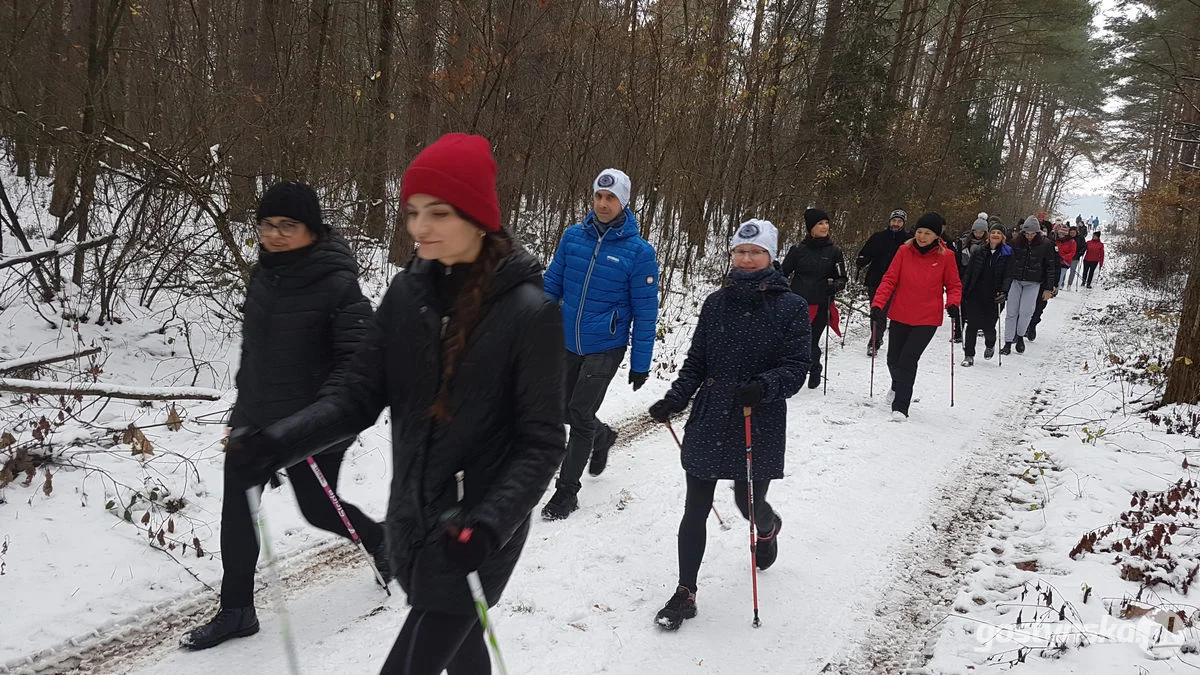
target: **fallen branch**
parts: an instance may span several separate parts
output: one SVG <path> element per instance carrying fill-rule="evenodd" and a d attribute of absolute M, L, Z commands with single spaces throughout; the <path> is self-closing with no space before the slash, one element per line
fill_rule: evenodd
<path fill-rule="evenodd" d="M 0 378 L 0 391 L 5 391 L 43 395 L 82 396 L 97 396 L 123 399 L 165 401 L 170 400 L 218 400 L 223 396 L 223 392 L 213 389 L 197 387 L 142 387 L 102 383 L 43 382 L 39 381 L 8 378 Z"/>
<path fill-rule="evenodd" d="M 41 249 L 0 259 L 0 269 L 13 266 L 18 264 L 34 262 L 47 258 L 57 258 L 73 254 L 78 251 L 86 250 L 107 244 L 115 239 L 115 233 L 103 237 L 87 240 L 83 242 L 68 242 L 51 248 Z"/>
<path fill-rule="evenodd" d="M 101 347 L 93 347 L 80 351 L 74 350 L 38 355 L 28 356 L 7 361 L 0 361 L 0 373 L 17 370 L 34 368 L 50 364 L 93 355 L 101 351 Z"/>

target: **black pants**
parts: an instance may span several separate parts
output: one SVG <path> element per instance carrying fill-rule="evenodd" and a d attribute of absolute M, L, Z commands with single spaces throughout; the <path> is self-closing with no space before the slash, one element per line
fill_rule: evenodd
<path fill-rule="evenodd" d="M 1043 298 L 1041 292 L 1039 292 L 1035 309 L 1029 323 L 1026 335 L 1028 335 L 1030 331 L 1036 331 L 1036 327 L 1041 321 L 1043 312 L 1049 302 Z"/>
<path fill-rule="evenodd" d="M 228 608 L 245 607 L 253 604 L 254 574 L 259 555 L 259 545 L 245 490 L 252 487 L 262 490 L 262 485 L 247 485 L 231 470 L 227 461 L 225 465 L 220 538 L 223 573 L 221 592 L 221 605 Z M 309 523 L 321 529 L 349 538 L 346 528 L 306 461 L 286 469 L 301 513 Z M 355 506 L 342 501 L 343 509 L 367 550 L 373 554 L 384 544 L 384 531 L 382 526 L 364 514 Z M 314 456 L 317 465 L 335 492 L 344 452 Z"/>
<path fill-rule="evenodd" d="M 697 587 L 697 578 L 706 547 L 706 527 L 713 500 L 717 482 L 687 475 L 687 491 L 684 514 L 681 520 L 678 533 L 679 584 L 695 591 Z M 774 531 L 776 520 L 775 512 L 766 500 L 770 479 L 761 479 L 753 482 L 755 527 L 759 535 L 769 535 Z M 747 483 L 743 480 L 734 480 L 735 503 L 744 518 L 749 518 Z"/>
<path fill-rule="evenodd" d="M 891 298 L 889 298 L 883 309 L 883 316 L 877 320 L 873 319 L 870 321 L 875 342 L 874 345 L 877 349 L 884 343 L 884 336 L 888 326 L 888 322 L 886 317 L 891 304 Z M 874 286 L 868 286 L 868 293 L 869 297 L 868 312 L 873 304 L 874 299 L 878 289 L 878 285 Z"/>
<path fill-rule="evenodd" d="M 810 350 L 811 361 L 810 372 L 820 372 L 822 367 L 822 354 L 821 343 L 829 324 L 830 314 L 830 307 L 828 303 L 822 305 L 818 305 L 816 314 L 811 323 L 811 352 Z"/>
<path fill-rule="evenodd" d="M 970 301 L 964 304 L 963 309 L 965 313 L 965 331 L 963 352 L 965 356 L 974 357 L 976 352 L 977 336 L 977 331 L 982 330 L 984 334 L 986 348 L 992 348 L 996 345 L 999 307 L 994 301 L 987 299 L 977 301 Z"/>
<path fill-rule="evenodd" d="M 439 675 L 444 671 L 451 675 L 488 675 L 492 670 L 482 628 L 477 617 L 441 613 L 412 608 L 381 670 L 379 675 Z"/>
<path fill-rule="evenodd" d="M 1083 265 L 1083 278 L 1082 278 L 1084 285 L 1091 287 L 1095 272 L 1099 264 L 1099 261 L 1090 261 L 1084 260 Z"/>
<path fill-rule="evenodd" d="M 596 418 L 596 413 L 603 401 L 608 388 L 624 356 L 625 346 L 613 350 L 582 356 L 567 351 L 565 357 L 565 391 L 567 419 L 570 429 L 566 455 L 562 463 L 556 487 L 574 493 L 578 492 L 581 486 L 580 479 L 590 457 L 596 432 L 602 423 Z"/>
<path fill-rule="evenodd" d="M 891 388 L 896 393 L 892 405 L 892 410 L 908 414 L 920 357 L 932 339 L 936 331 L 936 326 L 912 326 L 894 320 L 891 322 L 887 362 L 892 382 Z"/>

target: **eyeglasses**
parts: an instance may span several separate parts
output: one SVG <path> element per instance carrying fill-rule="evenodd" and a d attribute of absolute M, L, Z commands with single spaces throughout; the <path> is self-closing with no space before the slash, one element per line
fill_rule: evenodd
<path fill-rule="evenodd" d="M 260 236 L 264 236 L 273 230 L 279 235 L 285 237 L 290 237 L 296 234 L 305 225 L 301 222 L 288 220 L 277 223 L 272 223 L 265 220 L 260 220 L 257 224 L 257 229 Z"/>

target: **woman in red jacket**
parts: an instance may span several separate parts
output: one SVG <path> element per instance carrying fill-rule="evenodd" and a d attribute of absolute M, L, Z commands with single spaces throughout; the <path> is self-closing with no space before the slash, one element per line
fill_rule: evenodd
<path fill-rule="evenodd" d="M 1092 239 L 1087 242 L 1083 265 L 1083 276 L 1082 281 L 1086 288 L 1092 288 L 1092 284 L 1095 272 L 1098 267 L 1102 268 L 1104 261 L 1104 245 L 1101 240 L 1101 233 L 1098 231 L 1093 234 Z"/>
<path fill-rule="evenodd" d="M 946 248 L 940 239 L 946 220 L 937 213 L 926 213 L 917 221 L 914 238 L 901 246 L 881 282 L 872 303 L 871 315 L 874 320 L 882 321 L 885 307 L 890 299 L 892 303 L 886 317 L 891 319 L 887 360 L 892 380 L 891 400 L 893 422 L 907 420 L 919 359 L 943 320 L 943 306 L 952 319 L 958 321 L 961 296 L 961 287 L 955 254 Z"/>
<path fill-rule="evenodd" d="M 1077 232 L 1076 228 L 1072 226 L 1066 235 L 1062 235 L 1059 239 L 1056 244 L 1060 262 L 1058 289 L 1069 289 L 1067 276 L 1070 271 L 1071 267 L 1076 255 L 1077 249 L 1077 245 L 1076 240 Z"/>

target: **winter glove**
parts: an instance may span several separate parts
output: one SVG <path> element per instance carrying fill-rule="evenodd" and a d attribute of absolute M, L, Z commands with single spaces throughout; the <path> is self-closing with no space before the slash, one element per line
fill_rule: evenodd
<path fill-rule="evenodd" d="M 752 407 L 757 405 L 763 400 L 764 394 L 764 389 L 763 385 L 760 381 L 752 379 L 740 385 L 736 394 L 738 405 L 742 407 Z"/>
<path fill-rule="evenodd" d="M 1007 297 L 1007 293 L 1004 292 L 996 293 L 995 302 L 998 305 L 1002 305 L 1006 303 Z"/>
<path fill-rule="evenodd" d="M 247 485 L 264 485 L 272 478 L 277 467 L 277 455 L 272 445 L 259 429 L 252 427 L 234 429 L 228 437 L 226 444 L 227 461 L 235 474 Z"/>
<path fill-rule="evenodd" d="M 638 391 L 646 382 L 648 378 L 648 372 L 639 372 L 631 371 L 629 375 L 629 382 L 632 386 L 633 391 Z"/>
<path fill-rule="evenodd" d="M 649 411 L 651 418 L 660 423 L 666 423 L 672 415 L 681 411 L 671 400 L 664 398 L 650 406 Z"/>
<path fill-rule="evenodd" d="M 956 322 L 960 321 L 961 316 L 960 309 L 958 305 L 951 305 L 947 307 L 947 314 Z"/>
<path fill-rule="evenodd" d="M 872 306 L 870 313 L 871 318 L 873 322 L 879 323 L 883 322 L 887 318 L 883 309 L 884 308 Z"/>
<path fill-rule="evenodd" d="M 441 543 L 445 556 L 449 562 L 465 572 L 475 572 L 495 549 L 495 537 L 483 526 L 477 523 L 471 523 L 462 509 L 454 508 L 444 513 L 439 520 L 442 528 Z"/>

